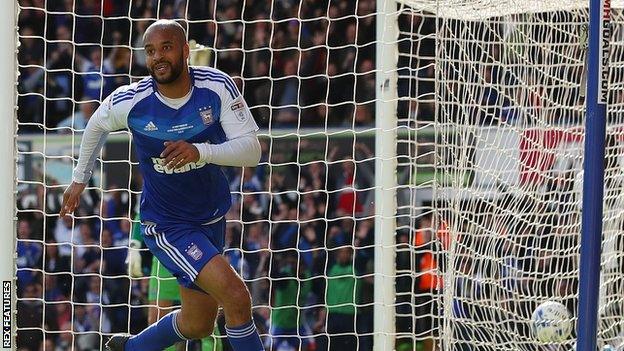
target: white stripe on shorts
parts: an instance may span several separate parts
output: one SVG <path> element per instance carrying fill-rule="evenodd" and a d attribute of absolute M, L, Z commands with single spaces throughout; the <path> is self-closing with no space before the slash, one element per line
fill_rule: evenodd
<path fill-rule="evenodd" d="M 163 232 L 162 235 L 157 235 L 161 237 L 163 243 L 173 250 L 174 252 L 182 262 L 186 264 L 194 274 L 193 281 L 197 277 L 198 273 L 196 269 L 191 265 L 184 255 L 182 255 L 180 251 L 174 245 L 170 244 L 166 238 L 166 237 Z"/>
<path fill-rule="evenodd" d="M 171 245 L 167 242 L 163 241 L 164 235 L 158 234 L 154 236 L 157 246 L 161 248 L 174 262 L 181 269 L 187 274 L 192 281 L 196 280 L 197 273 L 195 269 L 186 261 L 181 259 L 177 256 L 175 251 L 171 249 Z"/>
<path fill-rule="evenodd" d="M 146 235 L 154 235 L 156 234 L 155 227 L 157 225 L 153 224 L 144 224 L 145 228 L 145 230 L 144 230 Z"/>

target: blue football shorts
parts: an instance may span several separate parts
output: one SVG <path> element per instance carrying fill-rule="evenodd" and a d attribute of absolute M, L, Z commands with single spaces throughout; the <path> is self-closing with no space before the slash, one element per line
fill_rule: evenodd
<path fill-rule="evenodd" d="M 203 225 L 181 224 L 165 225 L 150 223 L 141 223 L 141 231 L 146 245 L 152 253 L 176 278 L 179 284 L 185 287 L 201 291 L 204 291 L 194 283 L 203 267 L 215 256 L 223 253 L 226 218 L 222 218 L 212 223 Z"/>

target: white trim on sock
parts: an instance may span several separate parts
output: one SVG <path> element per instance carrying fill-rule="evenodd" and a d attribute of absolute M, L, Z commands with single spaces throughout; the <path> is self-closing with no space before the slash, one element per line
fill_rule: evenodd
<path fill-rule="evenodd" d="M 179 337 L 184 340 L 191 340 L 187 338 L 180 332 L 180 331 L 177 324 L 177 318 L 180 311 L 181 310 L 178 310 L 171 313 L 173 314 L 172 318 L 172 322 L 174 330 L 178 337 Z"/>
<path fill-rule="evenodd" d="M 228 337 L 241 338 L 243 338 L 253 334 L 256 333 L 256 328 L 254 322 L 249 322 L 252 323 L 248 326 L 242 329 L 234 329 L 228 328 L 226 325 L 226 332 Z"/>

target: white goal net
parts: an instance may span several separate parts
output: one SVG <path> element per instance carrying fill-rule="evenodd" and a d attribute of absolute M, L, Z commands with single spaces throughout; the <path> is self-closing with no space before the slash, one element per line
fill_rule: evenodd
<path fill-rule="evenodd" d="M 530 332 L 530 318 L 535 306 L 549 299 L 566 304 L 576 322 L 584 124 L 584 81 L 587 9 L 582 1 L 486 0 L 406 1 L 396 3 L 396 10 L 379 14 L 375 0 L 339 1 L 257 1 L 201 0 L 65 1 L 19 0 L 18 170 L 17 179 L 17 348 L 23 350 L 98 350 L 113 333 L 138 333 L 147 326 L 158 304 L 179 304 L 164 287 L 168 278 L 153 278 L 151 253 L 143 249 L 143 278 L 130 278 L 125 261 L 137 214 L 142 182 L 127 130 L 110 134 L 76 216 L 65 220 L 58 218 L 60 198 L 75 165 L 81 134 L 91 113 L 113 89 L 146 76 L 142 43 L 144 29 L 156 18 L 178 19 L 187 29 L 194 63 L 216 67 L 232 76 L 261 128 L 262 160 L 256 169 L 226 169 L 234 202 L 227 219 L 225 256 L 245 280 L 252 295 L 254 318 L 267 350 L 384 350 L 372 345 L 378 336 L 389 337 L 395 350 L 570 350 L 576 334 L 560 344 L 541 344 Z M 624 239 L 622 217 L 623 118 L 624 14 L 614 3 L 610 64 L 602 276 L 598 332 L 600 345 L 620 342 L 624 328 Z M 395 232 L 375 232 L 375 221 L 381 217 L 374 193 L 381 188 L 374 164 L 386 160 L 375 147 L 381 119 L 394 118 L 375 110 L 380 98 L 376 76 L 383 73 L 398 78 L 395 97 L 381 102 L 398 104 L 391 131 L 396 134 L 396 189 Z M 380 236 L 391 237 L 393 290 L 391 303 L 375 295 L 375 261 Z M 215 338 L 184 345 L 189 350 L 229 350 L 222 317 L 218 318 Z M 397 47 L 396 66 L 389 72 L 380 71 L 378 44 Z M 380 40 L 379 18 L 397 18 L 398 37 Z M 382 302 L 392 312 L 382 325 L 375 325 L 374 309 Z"/>
<path fill-rule="evenodd" d="M 418 256 L 433 253 L 431 268 L 439 280 L 436 286 L 422 286 L 415 292 L 416 321 L 429 311 L 421 336 L 431 337 L 434 347 L 446 350 L 569 350 L 574 347 L 576 333 L 558 345 L 539 342 L 531 330 L 531 315 L 539 303 L 551 300 L 563 303 L 577 322 L 579 279 L 580 221 L 582 208 L 583 148 L 585 113 L 584 101 L 588 15 L 587 2 L 575 1 L 407 1 L 401 12 L 406 21 L 402 34 L 412 46 L 402 53 L 405 60 L 410 60 L 413 74 L 404 77 L 416 91 L 424 85 L 423 76 L 434 80 L 429 87 L 436 94 L 415 96 L 406 119 L 420 121 L 424 116 L 422 105 L 435 109 L 435 118 L 432 122 L 436 137 L 434 147 L 436 176 L 431 197 L 433 231 L 423 235 L 433 237 L 432 244 L 413 247 Z M 605 168 L 605 185 L 601 279 L 598 337 L 599 346 L 621 344 L 624 336 L 623 309 L 624 239 L 622 190 L 623 144 L 624 138 L 622 110 L 623 15 L 621 5 L 613 3 L 609 84 Z M 435 40 L 435 51 L 424 51 L 426 40 Z M 418 299 L 433 300 L 425 309 Z M 417 139 L 415 157 L 420 158 Z M 431 222 L 427 220 L 423 233 Z"/>

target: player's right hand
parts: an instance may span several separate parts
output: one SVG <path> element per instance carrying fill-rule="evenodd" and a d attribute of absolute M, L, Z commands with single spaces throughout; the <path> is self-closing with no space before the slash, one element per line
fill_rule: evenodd
<path fill-rule="evenodd" d="M 81 183 L 73 182 L 65 191 L 63 195 L 63 199 L 61 209 L 59 214 L 61 218 L 65 216 L 70 213 L 73 213 L 75 209 L 79 206 L 80 202 L 81 195 L 84 190 L 86 186 L 86 183 Z"/>

